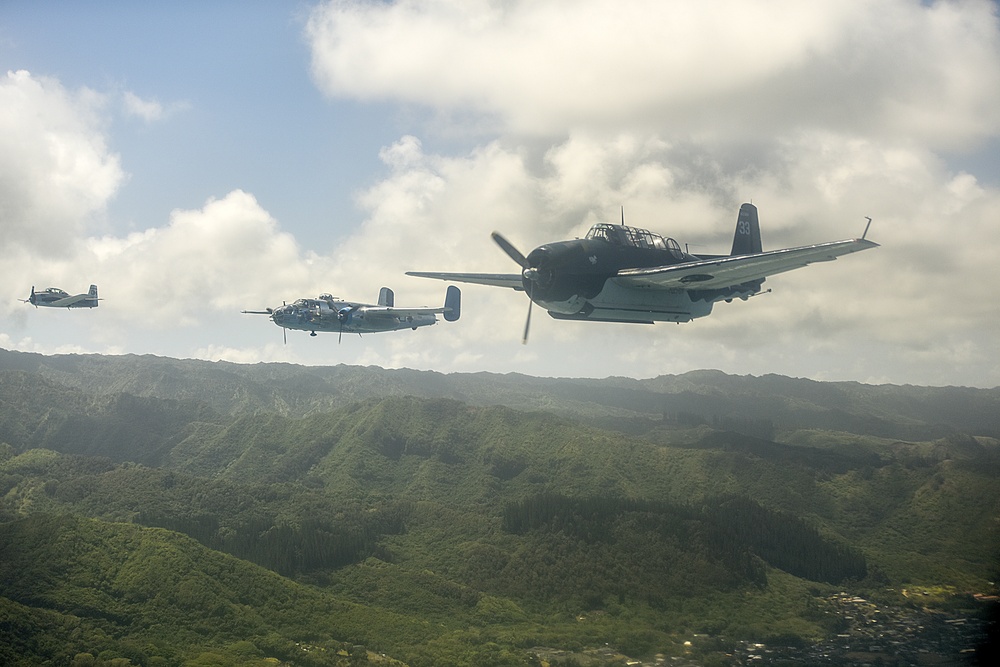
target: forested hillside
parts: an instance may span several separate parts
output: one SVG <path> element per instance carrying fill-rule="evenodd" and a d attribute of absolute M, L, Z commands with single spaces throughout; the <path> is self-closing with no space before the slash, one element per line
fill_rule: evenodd
<path fill-rule="evenodd" d="M 426 637 L 429 630 L 417 621 L 351 604 L 232 557 L 205 548 L 177 533 L 124 523 L 114 523 L 69 516 L 35 515 L 7 524 L 0 533 L 0 576 L 5 583 L 5 597 L 0 615 L 8 631 L 0 645 L 2 664 L 17 664 L 21 657 L 35 653 L 60 662 L 82 653 L 126 657 L 134 664 L 174 664 L 181 660 L 227 652 L 240 663 L 259 663 L 269 655 L 298 664 L 337 664 L 322 654 L 349 653 L 354 645 L 335 640 L 338 636 L 379 645 L 376 621 L 388 635 Z M 308 652 L 319 653 L 319 659 L 309 659 Z"/>
<path fill-rule="evenodd" d="M 560 380 L 479 374 L 460 376 L 354 367 L 308 368 L 277 364 L 248 366 L 144 357 L 42 356 L 0 351 L 0 660 L 7 664 L 94 664 L 126 659 L 133 664 L 346 664 L 399 660 L 411 665 L 537 665 L 669 656 L 699 664 L 724 664 L 740 640 L 807 646 L 855 631 L 833 596 L 845 591 L 909 613 L 981 614 L 986 608 L 972 596 L 994 592 L 1000 531 L 1000 444 L 996 438 L 1000 396 L 996 390 L 872 386 L 702 372 L 650 380 Z M 620 653 L 586 653 L 606 646 Z"/>

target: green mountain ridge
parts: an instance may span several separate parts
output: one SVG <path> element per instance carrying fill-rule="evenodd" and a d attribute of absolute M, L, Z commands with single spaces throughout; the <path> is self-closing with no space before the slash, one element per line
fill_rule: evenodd
<path fill-rule="evenodd" d="M 504 405 L 521 410 L 553 412 L 625 427 L 637 418 L 657 420 L 686 411 L 710 419 L 722 415 L 768 419 L 795 428 L 812 427 L 907 439 L 935 439 L 956 431 L 1000 438 L 1000 388 L 926 387 L 859 384 L 854 382 L 827 383 L 776 376 L 730 376 L 717 371 L 696 371 L 678 376 L 662 376 L 647 380 L 620 378 L 592 379 L 538 378 L 516 374 L 471 373 L 445 375 L 437 372 L 350 366 L 308 367 L 277 363 L 239 364 L 140 356 L 61 355 L 49 356 L 0 350 L 0 371 L 22 370 L 98 397 L 126 393 L 134 396 L 197 402 L 226 416 L 263 410 L 297 417 L 387 395 L 453 399 L 475 405 Z"/>

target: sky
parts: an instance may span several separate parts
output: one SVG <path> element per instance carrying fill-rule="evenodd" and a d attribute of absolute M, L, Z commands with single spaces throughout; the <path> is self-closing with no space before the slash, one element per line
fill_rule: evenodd
<path fill-rule="evenodd" d="M 3 0 L 0 9 L 0 348 L 42 353 L 142 354 L 250 363 L 347 364 L 457 372 L 513 372 L 552 377 L 651 377 L 703 369 L 879 384 L 1000 387 L 1000 25 L 997 2 L 885 0 L 723 0 L 695 3 L 678 0 L 374 0 L 139 3 Z M 443 302 L 446 283 L 403 275 L 408 271 L 518 272 L 518 268 L 489 238 L 497 229 L 525 254 L 542 243 L 582 236 L 593 223 L 620 221 L 672 237 L 695 253 L 728 253 L 740 203 L 758 206 L 765 250 L 858 237 L 871 216 L 869 237 L 882 247 L 768 278 L 766 295 L 716 306 L 712 315 L 683 324 L 639 325 L 556 321 L 535 308 L 529 343 L 520 342 L 529 300 L 515 291 L 465 284 L 461 320 L 412 331 L 343 337 L 282 331 L 265 317 L 240 313 L 322 293 L 373 303 L 383 285 L 394 289 L 398 306 L 436 306 Z M 97 310 L 36 309 L 23 302 L 33 285 L 83 292 L 96 282 L 103 300 Z"/>

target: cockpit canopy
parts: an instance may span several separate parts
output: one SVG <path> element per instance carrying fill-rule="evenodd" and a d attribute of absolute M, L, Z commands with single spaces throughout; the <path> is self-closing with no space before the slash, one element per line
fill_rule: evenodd
<path fill-rule="evenodd" d="M 610 223 L 598 223 L 593 226 L 586 235 L 586 239 L 602 239 L 614 245 L 629 247 L 653 249 L 670 251 L 675 257 L 680 258 L 684 255 L 677 241 L 670 237 L 665 238 L 648 230 Z"/>
<path fill-rule="evenodd" d="M 314 310 L 318 311 L 332 308 L 330 302 L 320 299 L 303 298 L 295 301 L 292 305 L 294 307 L 301 310 Z"/>

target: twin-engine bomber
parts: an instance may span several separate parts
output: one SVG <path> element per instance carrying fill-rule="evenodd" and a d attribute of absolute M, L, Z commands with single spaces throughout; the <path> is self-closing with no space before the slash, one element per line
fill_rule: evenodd
<path fill-rule="evenodd" d="M 381 288 L 377 305 L 366 304 L 342 300 L 329 294 L 322 294 L 314 299 L 299 299 L 292 303 L 260 311 L 241 311 L 245 313 L 269 315 L 273 322 L 284 330 L 291 329 L 309 331 L 311 336 L 315 336 L 317 331 L 338 333 L 338 343 L 344 333 L 370 333 L 411 329 L 432 325 L 437 322 L 436 314 L 442 314 L 445 320 L 451 322 L 459 319 L 461 310 L 461 292 L 456 286 L 448 286 L 444 306 L 435 308 L 427 307 L 398 308 L 394 306 L 394 292 L 385 286 Z"/>
<path fill-rule="evenodd" d="M 684 251 L 674 239 L 622 224 L 598 223 L 591 228 L 585 238 L 544 244 L 525 256 L 500 234 L 494 231 L 492 238 L 522 270 L 516 274 L 407 272 L 412 276 L 503 287 L 525 292 L 530 301 L 522 342 L 527 342 L 532 303 L 538 303 L 555 319 L 637 323 L 684 322 L 711 314 L 714 302 L 748 298 L 760 293 L 765 277 L 879 246 L 866 238 L 868 226 L 861 238 L 763 252 L 756 206 L 747 202 L 740 207 L 732 249 L 729 255 L 694 255 Z"/>

